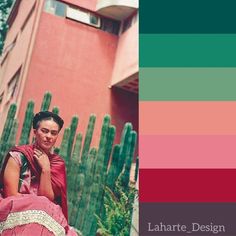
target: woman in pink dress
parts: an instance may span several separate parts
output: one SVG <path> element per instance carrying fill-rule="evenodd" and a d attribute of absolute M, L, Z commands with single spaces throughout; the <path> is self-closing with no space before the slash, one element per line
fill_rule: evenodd
<path fill-rule="evenodd" d="M 52 153 L 52 149 L 57 139 L 59 133 L 64 123 L 62 119 L 57 115 L 48 111 L 36 113 L 33 120 L 33 126 L 35 137 L 35 143 L 32 145 L 17 146 L 11 149 L 6 156 L 0 174 L 0 235 L 6 236 L 15 235 L 32 235 L 36 236 L 41 235 L 77 235 L 75 231 L 68 225 L 67 200 L 66 187 L 66 174 L 64 160 L 59 156 Z"/>

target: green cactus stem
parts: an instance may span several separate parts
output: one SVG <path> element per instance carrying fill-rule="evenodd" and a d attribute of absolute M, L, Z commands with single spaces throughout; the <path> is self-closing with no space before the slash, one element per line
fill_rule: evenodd
<path fill-rule="evenodd" d="M 72 159 L 78 162 L 78 164 L 80 160 L 80 156 L 82 145 L 82 133 L 78 133 L 76 136 L 76 139 L 74 147 L 72 154 Z"/>
<path fill-rule="evenodd" d="M 68 159 L 71 159 L 71 154 L 74 141 L 75 136 L 78 123 L 78 118 L 79 117 L 75 116 L 73 117 L 72 118 L 70 128 L 70 134 L 69 138 L 68 143 L 67 155 Z"/>
<path fill-rule="evenodd" d="M 137 155 L 136 160 L 135 173 L 134 178 L 135 183 L 136 182 L 138 177 L 139 167 L 139 158 Z"/>
<path fill-rule="evenodd" d="M 8 140 L 12 127 L 14 120 L 15 115 L 17 107 L 16 104 L 11 104 L 9 108 L 6 120 L 4 126 L 0 141 L 0 167 L 2 164 L 3 158 L 5 157 L 8 146 L 7 144 Z"/>
<path fill-rule="evenodd" d="M 119 175 L 119 171 L 117 167 L 118 167 L 119 161 L 120 149 L 120 145 L 118 144 L 116 144 L 113 149 L 112 158 L 111 164 L 108 172 L 107 181 L 106 185 L 111 189 L 113 190 L 115 185 L 115 182 Z"/>
<path fill-rule="evenodd" d="M 52 97 L 51 93 L 50 92 L 46 92 L 44 95 L 44 97 L 41 105 L 41 109 L 39 110 L 44 111 L 48 111 L 49 109 Z"/>
<path fill-rule="evenodd" d="M 58 115 L 59 113 L 59 108 L 56 106 L 54 106 L 52 110 L 53 113 Z"/>
<path fill-rule="evenodd" d="M 85 176 L 84 182 L 84 186 L 80 202 L 78 203 L 80 204 L 74 207 L 77 207 L 77 213 L 75 225 L 79 228 L 81 228 L 82 227 L 84 223 L 84 219 L 86 215 L 86 210 L 89 206 L 89 202 L 90 198 L 91 188 L 93 181 L 93 171 L 95 163 L 97 152 L 96 148 L 92 148 L 90 151 L 89 156 L 86 162 L 85 169 L 85 173 L 87 173 Z"/>
<path fill-rule="evenodd" d="M 7 146 L 7 150 L 5 151 L 8 151 L 11 147 L 15 146 L 16 140 L 17 131 L 19 123 L 17 119 L 14 119 L 10 133 L 9 138 L 8 136 Z"/>
<path fill-rule="evenodd" d="M 12 124 L 13 123 L 16 112 L 17 107 L 16 104 L 11 104 L 9 109 L 8 112 L 6 120 L 4 126 L 1 137 L 0 142 L 1 144 L 5 142 L 7 142 L 8 138 L 9 137 Z"/>
<path fill-rule="evenodd" d="M 133 160 L 135 150 L 137 137 L 137 133 L 135 131 L 131 131 L 130 134 L 129 140 L 128 141 L 128 145 L 131 145 L 128 148 L 129 151 L 125 161 L 125 164 L 122 172 L 121 179 L 121 183 L 124 188 L 127 188 L 129 185 L 130 177 L 130 173 L 131 167 Z"/>
<path fill-rule="evenodd" d="M 25 116 L 23 124 L 23 128 L 22 129 L 20 138 L 19 143 L 19 145 L 28 144 L 29 144 L 29 138 L 32 125 L 32 122 L 34 114 L 34 103 L 33 101 L 29 101 L 27 105 L 27 110 L 26 108 Z"/>
<path fill-rule="evenodd" d="M 128 154 L 130 145 L 128 145 L 130 134 L 130 133 L 132 129 L 132 124 L 130 123 L 126 123 L 124 126 L 122 133 L 120 147 L 120 154 L 118 167 L 119 173 L 121 172 L 125 163 L 126 158 Z"/>
<path fill-rule="evenodd" d="M 107 172 L 108 165 L 110 158 L 112 150 L 112 148 L 115 136 L 116 130 L 115 126 L 113 125 L 112 124 L 109 128 L 108 133 L 107 143 L 106 148 L 104 160 L 104 171 Z"/>
<path fill-rule="evenodd" d="M 70 132 L 70 128 L 65 128 L 62 141 L 61 143 L 59 155 L 66 161 L 66 164 L 68 164 L 67 151 L 68 147 L 68 143 Z"/>
<path fill-rule="evenodd" d="M 81 157 L 82 164 L 88 156 L 89 151 L 91 142 L 92 140 L 96 118 L 97 117 L 93 114 L 91 114 L 89 119 L 89 123 L 88 124 L 85 138 L 83 147 Z"/>

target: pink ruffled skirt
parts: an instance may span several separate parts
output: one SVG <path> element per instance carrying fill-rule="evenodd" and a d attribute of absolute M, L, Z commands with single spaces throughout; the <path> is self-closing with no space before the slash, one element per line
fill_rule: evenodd
<path fill-rule="evenodd" d="M 15 235 L 20 236 L 53 236 L 51 235 L 60 236 L 68 235 L 71 236 L 76 236 L 77 234 L 73 229 L 69 227 L 66 219 L 63 214 L 60 206 L 55 204 L 43 196 L 39 196 L 28 194 L 25 195 L 8 197 L 4 199 L 0 199 L 0 235 L 5 236 L 11 236 Z"/>

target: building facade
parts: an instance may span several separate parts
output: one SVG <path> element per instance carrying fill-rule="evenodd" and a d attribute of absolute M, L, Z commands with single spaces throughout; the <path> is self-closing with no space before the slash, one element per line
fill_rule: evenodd
<path fill-rule="evenodd" d="M 100 135 L 100 130 L 104 114 L 111 114 L 112 122 L 117 128 L 116 141 L 118 141 L 125 122 L 132 122 L 134 130 L 138 131 L 138 5 L 136 0 L 68 0 L 64 1 L 48 0 L 15 0 L 8 19 L 9 29 L 5 43 L 5 47 L 0 60 L 0 133 L 1 133 L 8 109 L 11 103 L 17 103 L 18 107 L 17 114 L 19 121 L 19 131 L 22 127 L 26 105 L 29 100 L 35 101 L 35 111 L 39 111 L 44 93 L 49 90 L 52 94 L 52 102 L 51 107 L 58 106 L 60 110 L 60 115 L 65 119 L 65 126 L 69 126 L 72 115 L 78 115 L 79 119 L 78 131 L 85 133 L 90 113 L 96 113 L 97 119 L 93 144 L 98 145 L 97 141 Z"/>

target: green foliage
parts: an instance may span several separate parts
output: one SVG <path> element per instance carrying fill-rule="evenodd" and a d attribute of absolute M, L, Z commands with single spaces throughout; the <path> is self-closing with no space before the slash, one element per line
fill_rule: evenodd
<path fill-rule="evenodd" d="M 130 186 L 127 188 L 123 186 L 119 178 L 115 185 L 114 191 L 107 187 L 106 186 L 104 200 L 105 214 L 102 219 L 100 216 L 96 215 L 98 222 L 98 234 L 105 236 L 112 236 L 116 235 L 123 236 L 129 236 L 130 234 L 131 223 L 132 219 L 133 205 L 134 199 L 137 194 L 137 191 L 134 186 Z"/>
<path fill-rule="evenodd" d="M 0 3 L 0 55 L 2 55 L 4 44 L 4 43 L 8 29 L 8 26 L 6 22 L 9 12 L 10 9 L 12 5 L 13 1 L 14 0 L 1 0 Z"/>

